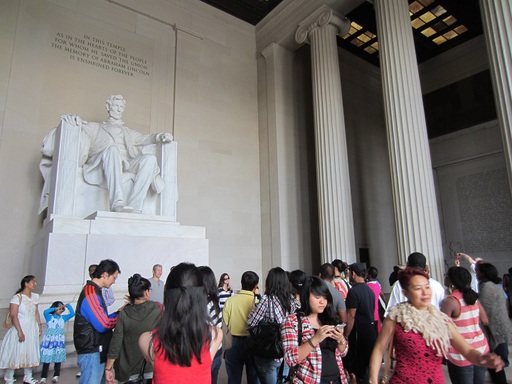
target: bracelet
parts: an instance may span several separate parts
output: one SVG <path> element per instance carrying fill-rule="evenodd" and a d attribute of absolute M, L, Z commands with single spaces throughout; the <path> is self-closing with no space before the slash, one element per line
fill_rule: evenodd
<path fill-rule="evenodd" d="M 308 344 L 312 347 L 315 348 L 317 347 L 312 343 L 311 339 L 313 338 L 308 338 L 310 339 L 307 339 Z"/>
<path fill-rule="evenodd" d="M 107 368 L 105 368 L 105 371 L 113 371 L 113 367 L 109 369 Z"/>

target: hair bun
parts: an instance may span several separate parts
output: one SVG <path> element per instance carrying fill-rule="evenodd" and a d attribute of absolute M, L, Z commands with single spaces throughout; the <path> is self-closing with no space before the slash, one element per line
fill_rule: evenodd
<path fill-rule="evenodd" d="M 137 286 L 141 284 L 141 275 L 137 273 L 128 279 L 128 285 L 131 286 Z"/>

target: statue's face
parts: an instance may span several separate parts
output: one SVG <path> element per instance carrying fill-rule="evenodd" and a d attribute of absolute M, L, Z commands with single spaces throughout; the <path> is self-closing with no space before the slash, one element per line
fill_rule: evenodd
<path fill-rule="evenodd" d="M 114 100 L 110 105 L 109 111 L 109 116 L 115 119 L 121 119 L 123 115 L 125 108 L 125 104 L 124 100 Z"/>

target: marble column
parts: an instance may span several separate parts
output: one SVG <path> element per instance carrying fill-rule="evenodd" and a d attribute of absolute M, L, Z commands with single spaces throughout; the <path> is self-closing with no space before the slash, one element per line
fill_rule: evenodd
<path fill-rule="evenodd" d="M 260 139 L 269 143 L 261 164 L 262 202 L 262 218 L 269 221 L 262 224 L 263 246 L 271 251 L 263 253 L 262 264 L 262 270 L 266 271 L 276 266 L 281 266 L 287 270 L 297 269 L 299 265 L 293 262 L 301 253 L 298 240 L 301 234 L 299 229 L 300 221 L 296 214 L 300 199 L 299 192 L 296 150 L 286 150 L 297 147 L 296 123 L 294 119 L 293 100 L 293 72 L 289 70 L 293 65 L 295 52 L 287 49 L 278 44 L 272 43 L 261 51 L 264 61 L 264 76 L 265 80 L 264 91 L 260 96 L 266 100 L 259 105 L 266 109 L 266 120 L 260 122 Z"/>
<path fill-rule="evenodd" d="M 329 262 L 337 258 L 341 259 L 350 263 L 356 261 L 356 255 L 347 150 L 342 96 L 336 36 L 346 34 L 350 26 L 350 22 L 345 18 L 341 17 L 328 7 L 322 6 L 309 17 L 300 23 L 295 36 L 298 43 L 309 42 L 311 47 L 312 72 L 317 172 L 321 251 L 322 262 Z"/>
<path fill-rule="evenodd" d="M 480 5 L 490 64 L 493 82 L 494 91 L 498 120 L 501 128 L 504 150 L 504 155 L 507 166 L 509 178 L 509 183 L 512 191 L 512 51 L 511 47 L 512 41 L 512 6 L 509 0 L 480 0 Z"/>
<path fill-rule="evenodd" d="M 436 201 L 434 180 L 416 56 L 407 0 L 375 0 L 375 6 L 381 71 L 390 161 L 394 210 L 399 264 L 405 264 L 408 255 L 415 251 L 423 253 L 426 257 L 433 277 L 441 281 L 444 270 L 443 253 L 440 226 Z"/>

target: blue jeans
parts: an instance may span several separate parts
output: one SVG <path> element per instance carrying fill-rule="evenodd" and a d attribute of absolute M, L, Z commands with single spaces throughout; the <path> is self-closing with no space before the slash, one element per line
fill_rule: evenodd
<path fill-rule="evenodd" d="M 252 356 L 248 355 L 246 352 L 246 337 L 233 336 L 232 348 L 226 351 L 225 356 L 225 363 L 228 376 L 228 384 L 241 384 L 243 368 L 246 367 L 247 384 L 260 384 L 257 375 Z"/>
<path fill-rule="evenodd" d="M 261 357 L 257 356 L 254 356 L 254 361 L 257 374 L 261 384 L 276 384 L 277 382 L 278 374 L 281 363 L 274 360 Z"/>
<path fill-rule="evenodd" d="M 211 371 L 212 384 L 217 384 L 217 380 L 219 372 L 222 362 L 222 349 L 219 349 L 216 354 L 212 362 Z"/>
<path fill-rule="evenodd" d="M 452 384 L 479 384 L 484 383 L 485 379 L 486 368 L 483 366 L 477 366 L 473 365 L 461 367 L 455 365 L 449 361 L 447 363 L 448 371 Z"/>
<path fill-rule="evenodd" d="M 77 355 L 77 363 L 81 374 L 79 382 L 81 384 L 90 384 L 95 383 L 100 384 L 104 384 L 105 380 L 104 373 L 105 363 L 100 363 L 100 352 L 93 352 L 95 353 L 81 354 Z"/>

